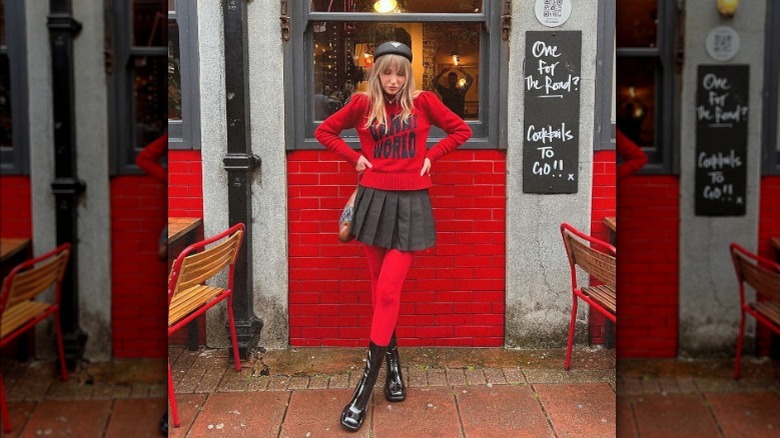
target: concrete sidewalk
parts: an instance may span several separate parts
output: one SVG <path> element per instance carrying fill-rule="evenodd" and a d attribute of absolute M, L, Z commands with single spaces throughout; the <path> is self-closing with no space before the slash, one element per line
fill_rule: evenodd
<path fill-rule="evenodd" d="M 599 348 L 576 350 L 571 371 L 563 371 L 564 350 L 513 351 L 496 348 L 402 348 L 401 359 L 408 390 L 406 402 L 388 403 L 377 384 L 368 418 L 359 432 L 351 433 L 340 428 L 339 416 L 362 372 L 364 349 L 302 348 L 268 352 L 244 364 L 240 373 L 234 370 L 225 350 L 203 350 L 192 352 L 176 348 L 169 349 L 182 425 L 168 434 L 172 437 L 230 436 L 293 437 L 344 436 L 385 437 L 541 437 L 546 436 L 609 437 L 616 436 L 614 351 Z"/>

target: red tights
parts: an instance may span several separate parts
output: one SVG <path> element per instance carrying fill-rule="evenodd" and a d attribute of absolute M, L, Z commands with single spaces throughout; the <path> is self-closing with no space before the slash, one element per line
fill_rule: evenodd
<path fill-rule="evenodd" d="M 371 341 L 380 346 L 387 346 L 397 323 L 400 305 L 400 296 L 403 283 L 413 261 L 413 253 L 391 249 L 387 249 L 366 245 L 366 252 L 371 280 L 373 315 L 370 336 Z"/>

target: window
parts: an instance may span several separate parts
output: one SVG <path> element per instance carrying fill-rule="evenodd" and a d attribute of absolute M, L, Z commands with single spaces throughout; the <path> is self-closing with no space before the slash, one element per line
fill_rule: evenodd
<path fill-rule="evenodd" d="M 594 150 L 615 150 L 615 122 L 612 116 L 613 100 L 613 67 L 615 42 L 614 38 L 615 30 L 615 5 L 613 0 L 601 0 L 599 3 L 596 70 L 596 80 L 594 134 Z"/>
<path fill-rule="evenodd" d="M 616 114 L 617 128 L 641 147 L 648 157 L 648 164 L 639 172 L 644 173 L 672 173 L 676 165 L 675 133 L 674 129 L 676 117 L 675 90 L 676 75 L 675 40 L 676 16 L 675 3 L 667 0 L 619 0 L 617 7 L 617 18 L 616 45 Z"/>
<path fill-rule="evenodd" d="M 177 0 L 168 0 L 168 106 L 169 149 L 200 149 L 200 142 L 198 80 L 197 45 L 197 2 Z"/>
<path fill-rule="evenodd" d="M 287 96 L 287 106 L 293 109 L 288 115 L 288 147 L 301 149 L 322 147 L 313 137 L 314 130 L 326 117 L 339 109 L 350 95 L 365 88 L 364 76 L 374 62 L 371 55 L 377 45 L 388 40 L 398 40 L 409 45 L 413 53 L 413 69 L 417 88 L 434 92 L 469 124 L 475 135 L 464 147 L 481 148 L 499 148 L 499 74 L 501 63 L 501 40 L 499 31 L 487 32 L 487 29 L 500 29 L 499 22 L 501 2 L 485 0 L 458 1 L 440 0 L 420 1 L 386 0 L 379 1 L 351 0 L 335 2 L 328 0 L 293 0 L 291 28 L 304 30 L 293 34 L 292 42 L 285 47 L 287 76 L 292 78 L 294 92 Z M 356 131 L 343 133 L 347 143 L 359 147 Z M 431 128 L 429 143 L 434 143 L 444 135 L 440 129 Z"/>
<path fill-rule="evenodd" d="M 24 2 L 0 0 L 0 173 L 5 174 L 25 174 L 29 172 L 28 125 L 27 86 Z"/>
<path fill-rule="evenodd" d="M 764 70 L 765 89 L 764 98 L 764 111 L 762 124 L 763 130 L 762 136 L 763 152 L 763 174 L 767 175 L 774 174 L 780 174 L 780 34 L 780 4 L 776 2 L 767 2 L 767 8 L 765 61 Z"/>
<path fill-rule="evenodd" d="M 114 66 L 111 79 L 112 89 L 110 95 L 112 112 L 111 129 L 113 174 L 140 173 L 134 161 L 138 152 L 164 132 L 166 127 L 167 102 L 164 98 L 167 88 L 166 60 L 168 52 L 168 27 L 165 22 L 165 0 L 116 0 L 116 6 L 113 10 L 113 32 Z"/>

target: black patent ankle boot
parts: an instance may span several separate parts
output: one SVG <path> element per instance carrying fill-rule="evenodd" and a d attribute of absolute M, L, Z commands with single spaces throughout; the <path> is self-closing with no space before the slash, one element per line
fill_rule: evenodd
<path fill-rule="evenodd" d="M 341 415 L 341 422 L 342 426 L 351 431 L 356 431 L 360 429 L 366 416 L 367 406 L 369 400 L 381 366 L 383 358 L 387 352 L 387 347 L 381 347 L 371 342 L 369 346 L 364 372 L 356 387 L 355 392 L 351 401 L 344 409 Z"/>
<path fill-rule="evenodd" d="M 386 399 L 391 402 L 397 402 L 404 401 L 406 395 L 397 345 L 395 333 L 393 333 L 385 355 L 387 368 L 386 383 L 385 381 L 384 391 Z"/>

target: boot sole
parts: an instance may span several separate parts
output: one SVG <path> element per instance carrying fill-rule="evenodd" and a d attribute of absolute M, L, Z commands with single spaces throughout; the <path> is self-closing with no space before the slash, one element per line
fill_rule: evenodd
<path fill-rule="evenodd" d="M 385 392 L 385 397 L 387 401 L 394 402 L 400 402 L 405 400 L 405 395 L 397 396 L 391 396 L 386 393 Z"/>

